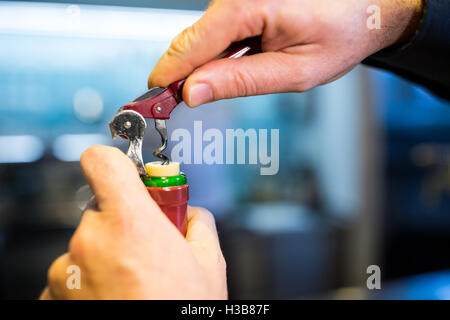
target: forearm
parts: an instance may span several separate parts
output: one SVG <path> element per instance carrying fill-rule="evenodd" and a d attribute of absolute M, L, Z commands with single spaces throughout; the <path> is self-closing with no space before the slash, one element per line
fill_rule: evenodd
<path fill-rule="evenodd" d="M 422 14 L 417 14 L 412 19 L 409 27 L 405 29 L 404 35 L 390 47 L 375 54 L 364 60 L 365 64 L 376 67 L 387 69 L 409 80 L 422 85 L 429 89 L 434 93 L 446 99 L 450 99 L 450 64 L 448 59 L 450 50 L 450 38 L 449 34 L 450 26 L 450 1 L 442 0 L 424 0 L 423 4 Z"/>

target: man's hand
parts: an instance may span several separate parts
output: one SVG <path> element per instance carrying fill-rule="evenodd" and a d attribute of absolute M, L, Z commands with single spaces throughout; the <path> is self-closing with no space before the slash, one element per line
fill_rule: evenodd
<path fill-rule="evenodd" d="M 422 0 L 246 0 L 214 0 L 201 19 L 174 39 L 170 47 L 160 60 L 149 77 L 149 87 L 157 86 L 166 87 L 171 83 L 190 75 L 184 85 L 183 94 L 184 101 L 192 107 L 208 102 L 225 98 L 282 92 L 301 92 L 337 79 L 348 72 L 364 59 L 374 53 L 395 43 L 406 41 L 414 34 L 422 9 Z M 263 53 L 238 59 L 223 59 L 210 62 L 233 42 L 262 34 L 262 45 Z M 366 11 L 370 5 L 377 5 L 381 11 L 381 29 L 370 30 L 367 26 L 367 20 L 370 15 Z"/>
<path fill-rule="evenodd" d="M 227 299 L 225 263 L 219 244 L 213 216 L 207 210 L 199 208 L 188 208 L 189 219 L 187 237 L 183 238 L 178 230 L 172 225 L 149 195 L 132 162 L 117 148 L 97 146 L 89 149 L 82 155 L 81 164 L 84 174 L 96 197 L 97 206 L 86 211 L 79 226 L 71 239 L 68 253 L 58 258 L 51 266 L 48 273 L 48 286 L 42 294 L 41 299 Z M 66 284 L 68 276 L 67 271 L 70 265 L 79 266 L 81 273 L 81 289 L 69 289 Z"/>

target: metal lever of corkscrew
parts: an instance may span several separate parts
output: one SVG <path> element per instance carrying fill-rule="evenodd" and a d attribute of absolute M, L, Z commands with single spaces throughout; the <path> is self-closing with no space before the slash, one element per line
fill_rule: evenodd
<path fill-rule="evenodd" d="M 147 174 L 144 166 L 142 154 L 142 147 L 146 124 L 145 119 L 138 113 L 132 110 L 124 110 L 115 115 L 109 125 L 113 139 L 114 139 L 119 135 L 128 139 L 129 141 L 128 149 L 126 155 L 132 160 L 136 166 L 138 171 L 141 176 L 146 176 Z"/>

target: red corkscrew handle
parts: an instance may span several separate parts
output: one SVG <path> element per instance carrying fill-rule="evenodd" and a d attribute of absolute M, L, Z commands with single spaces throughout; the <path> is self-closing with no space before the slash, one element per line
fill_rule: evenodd
<path fill-rule="evenodd" d="M 182 94 L 182 90 L 186 79 L 182 79 L 171 84 L 166 88 L 158 88 L 151 95 L 152 89 L 142 96 L 132 102 L 122 106 L 121 110 L 132 110 L 137 112 L 145 118 L 160 119 L 169 119 L 171 113 L 175 107 L 183 101 Z M 261 42 L 260 36 L 253 38 L 249 38 L 239 42 L 234 43 L 221 55 L 217 58 L 238 58 L 244 55 L 254 54 L 260 52 Z M 139 99 L 144 96 L 146 98 Z"/>

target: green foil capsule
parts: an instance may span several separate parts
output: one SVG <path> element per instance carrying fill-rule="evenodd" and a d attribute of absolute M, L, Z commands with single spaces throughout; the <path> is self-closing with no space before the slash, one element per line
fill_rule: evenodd
<path fill-rule="evenodd" d="M 179 175 L 167 177 L 154 177 L 150 176 L 142 177 L 141 178 L 144 183 L 146 187 L 166 187 L 181 186 L 187 184 L 187 180 L 186 176 L 182 173 L 179 174 Z"/>

